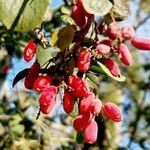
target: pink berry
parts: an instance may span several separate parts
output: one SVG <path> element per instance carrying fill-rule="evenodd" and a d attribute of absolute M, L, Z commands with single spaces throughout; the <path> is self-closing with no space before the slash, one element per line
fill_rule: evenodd
<path fill-rule="evenodd" d="M 106 32 L 108 37 L 113 40 L 115 40 L 116 39 L 118 34 L 118 30 L 116 24 L 115 23 L 111 23 L 108 27 Z"/>
<path fill-rule="evenodd" d="M 132 63 L 132 57 L 128 48 L 125 44 L 120 44 L 118 48 L 118 53 L 121 61 L 126 65 L 131 65 Z"/>
<path fill-rule="evenodd" d="M 115 104 L 111 102 L 106 102 L 103 106 L 103 110 L 106 116 L 110 119 L 115 122 L 120 122 L 122 120 L 122 116 L 120 108 Z"/>
<path fill-rule="evenodd" d="M 73 122 L 73 126 L 77 132 L 78 131 L 85 130 L 85 129 L 89 124 L 90 123 L 92 118 L 92 114 L 88 112 L 89 113 L 81 113 L 75 117 L 74 121 Z"/>
<path fill-rule="evenodd" d="M 98 126 L 95 120 L 92 120 L 88 126 L 86 128 L 84 134 L 84 141 L 90 144 L 92 144 L 96 142 L 97 138 L 98 130 Z"/>
<path fill-rule="evenodd" d="M 108 54 L 110 51 L 110 46 L 103 44 L 98 44 L 96 48 L 96 51 L 97 49 L 98 53 L 103 54 Z"/>
<path fill-rule="evenodd" d="M 24 60 L 28 62 L 32 60 L 36 52 L 37 46 L 35 43 L 36 42 L 30 41 L 26 46 L 24 50 L 23 57 L 24 55 Z"/>
<path fill-rule="evenodd" d="M 136 37 L 132 39 L 131 42 L 134 47 L 139 49 L 142 50 L 150 50 L 150 38 L 138 38 Z"/>
<path fill-rule="evenodd" d="M 78 66 L 79 71 L 84 72 L 88 71 L 89 68 L 91 63 L 91 53 L 88 49 L 87 51 L 87 48 L 82 48 L 82 49 L 78 57 L 77 64 L 77 68 Z"/>
<path fill-rule="evenodd" d="M 109 58 L 105 59 L 105 64 L 108 69 L 109 69 L 113 76 L 118 77 L 116 76 L 120 76 L 121 72 L 120 74 L 120 70 L 116 62 Z"/>
<path fill-rule="evenodd" d="M 105 39 L 101 41 L 100 44 L 104 44 L 110 47 L 112 47 L 113 41 L 110 39 Z"/>
<path fill-rule="evenodd" d="M 80 111 L 83 112 L 90 112 L 95 115 L 99 114 L 101 109 L 102 104 L 100 100 L 96 98 L 94 97 L 96 96 L 92 96 L 95 94 L 91 94 L 93 95 L 89 95 L 88 97 L 82 99 L 80 103 Z"/>
<path fill-rule="evenodd" d="M 134 35 L 135 37 L 135 32 L 132 26 L 126 26 L 121 29 L 121 33 L 123 38 L 126 39 L 130 40 L 133 39 Z"/>
<path fill-rule="evenodd" d="M 72 93 L 65 92 L 64 94 L 63 101 L 63 107 L 65 112 L 67 113 L 71 113 L 73 111 L 74 105 L 74 97 Z"/>

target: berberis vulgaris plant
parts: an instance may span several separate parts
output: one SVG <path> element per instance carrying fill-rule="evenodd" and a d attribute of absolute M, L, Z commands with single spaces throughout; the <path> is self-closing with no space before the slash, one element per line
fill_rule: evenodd
<path fill-rule="evenodd" d="M 33 60 L 39 51 L 38 47 L 42 46 L 46 49 L 41 50 L 47 54 L 52 52 L 50 50 L 46 51 L 50 47 L 54 47 L 58 49 L 57 53 L 43 63 L 37 59 L 36 59 L 31 68 L 27 68 L 17 74 L 13 82 L 13 86 L 21 79 L 25 78 L 24 84 L 27 89 L 34 90 L 40 93 L 39 102 L 39 112 L 37 115 L 37 119 L 41 113 L 48 114 L 52 111 L 58 100 L 57 97 L 59 91 L 63 89 L 63 93 L 62 104 L 65 112 L 69 114 L 73 111 L 75 106 L 77 106 L 78 110 L 74 119 L 73 124 L 74 129 L 79 133 L 81 132 L 85 142 L 90 143 L 96 142 L 98 131 L 98 126 L 95 120 L 96 116 L 103 118 L 105 116 L 115 122 L 120 122 L 122 119 L 122 114 L 119 106 L 111 102 L 105 102 L 105 104 L 98 94 L 97 87 L 92 85 L 98 85 L 99 81 L 98 82 L 99 77 L 107 76 L 120 82 L 125 81 L 125 77 L 121 73 L 119 66 L 123 65 L 128 66 L 132 64 L 132 57 L 129 49 L 126 43 L 131 43 L 135 48 L 143 50 L 150 50 L 150 39 L 146 38 L 139 38 L 135 36 L 134 28 L 131 26 L 120 26 L 119 22 L 126 19 L 128 16 L 128 10 L 125 3 L 121 0 L 106 1 L 96 0 L 75 0 L 71 6 L 71 17 L 66 15 L 62 16 L 65 21 L 64 26 L 56 30 L 51 37 L 50 44 L 44 36 L 42 28 L 40 29 L 35 29 L 35 39 L 28 42 L 24 50 L 23 57 L 26 62 Z"/>

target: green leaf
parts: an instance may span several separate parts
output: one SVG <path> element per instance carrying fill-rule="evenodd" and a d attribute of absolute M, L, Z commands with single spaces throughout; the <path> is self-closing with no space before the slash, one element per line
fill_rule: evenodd
<path fill-rule="evenodd" d="M 112 7 L 112 3 L 108 0 L 83 0 L 83 5 L 86 11 L 90 13 L 90 14 L 94 14 L 99 16 L 103 16 L 107 14 L 110 10 Z"/>
<path fill-rule="evenodd" d="M 0 19 L 8 29 L 15 29 L 15 31 L 25 32 L 28 31 L 32 30 L 37 27 L 39 27 L 43 20 L 48 7 L 49 0 L 8 0 L 10 1 L 4 0 L 0 0 Z"/>
<path fill-rule="evenodd" d="M 75 22 L 70 16 L 66 15 L 62 15 L 61 18 L 61 19 L 65 21 L 71 25 L 75 25 L 76 23 Z"/>
<path fill-rule="evenodd" d="M 66 49 L 64 48 L 70 47 L 68 46 L 72 43 L 74 36 L 75 33 L 74 32 L 73 26 L 72 25 L 68 25 L 59 30 L 56 30 L 52 35 L 51 44 L 52 46 L 56 46 L 61 49 Z"/>
<path fill-rule="evenodd" d="M 45 49 L 40 46 L 39 45 L 38 50 L 36 56 L 37 60 L 41 67 L 42 66 L 48 61 L 48 60 L 52 58 L 51 54 L 51 50 L 49 49 Z"/>
<path fill-rule="evenodd" d="M 98 86 L 100 83 L 100 81 L 99 77 L 94 74 L 90 72 L 86 74 L 88 78 Z"/>
<path fill-rule="evenodd" d="M 77 132 L 76 138 L 76 142 L 80 144 L 84 143 L 84 135 L 83 137 L 84 131 L 79 131 L 81 132 Z"/>
<path fill-rule="evenodd" d="M 112 12 L 114 17 L 118 20 L 124 20 L 128 18 L 129 14 L 129 9 L 127 3 L 123 0 L 113 0 L 114 4 L 114 5 L 111 11 Z"/>
<path fill-rule="evenodd" d="M 15 77 L 13 81 L 12 87 L 13 85 L 13 88 L 16 84 L 18 82 L 22 79 L 27 75 L 29 69 L 25 69 L 21 71 L 20 71 Z"/>
<path fill-rule="evenodd" d="M 107 74 L 107 75 L 115 80 L 119 81 L 120 82 L 124 82 L 126 78 L 124 76 L 120 75 L 120 77 L 116 77 L 112 75 L 108 68 L 103 64 L 102 63 L 97 61 L 97 65 L 99 66 L 94 67 L 95 71 L 95 72 L 99 73 L 103 73 L 102 74 L 104 73 Z"/>

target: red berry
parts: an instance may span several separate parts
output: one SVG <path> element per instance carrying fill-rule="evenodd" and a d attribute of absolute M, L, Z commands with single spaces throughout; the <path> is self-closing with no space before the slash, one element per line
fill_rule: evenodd
<path fill-rule="evenodd" d="M 139 49 L 142 50 L 150 50 L 150 38 L 136 38 L 136 37 L 132 39 L 131 42 L 134 47 Z"/>
<path fill-rule="evenodd" d="M 105 39 L 103 40 L 99 43 L 104 44 L 110 47 L 112 46 L 113 42 L 111 39 Z"/>
<path fill-rule="evenodd" d="M 40 91 L 38 92 L 42 92 L 45 88 L 49 87 L 52 82 L 52 77 L 48 76 L 39 76 L 35 81 L 33 86 L 35 90 Z"/>
<path fill-rule="evenodd" d="M 36 52 L 37 46 L 33 41 L 30 41 L 26 46 L 24 50 L 23 57 L 24 55 L 24 60 L 28 62 L 32 60 Z"/>
<path fill-rule="evenodd" d="M 124 44 L 120 44 L 118 48 L 118 53 L 121 61 L 126 65 L 131 65 L 132 63 L 132 57 L 127 46 Z"/>
<path fill-rule="evenodd" d="M 41 95 L 39 99 L 40 106 L 40 110 L 44 113 L 46 114 L 50 112 L 51 112 L 51 111 L 54 107 L 56 103 L 56 98 L 58 90 L 58 88 L 54 86 L 50 86 L 44 90 Z"/>
<path fill-rule="evenodd" d="M 77 5 L 81 10 L 84 14 L 85 16 L 89 18 L 90 17 L 94 15 L 89 13 L 84 9 L 83 5 L 82 0 L 77 0 Z"/>
<path fill-rule="evenodd" d="M 95 97 L 93 93 L 92 95 L 90 95 L 87 97 L 82 99 L 80 103 L 80 111 L 83 112 L 90 112 L 95 115 L 99 114 L 101 109 L 102 104 L 100 100 L 96 98 Z"/>
<path fill-rule="evenodd" d="M 106 116 L 110 119 L 115 122 L 120 122 L 122 120 L 122 116 L 120 108 L 115 104 L 111 102 L 106 102 L 103 106 L 103 110 Z"/>
<path fill-rule="evenodd" d="M 111 23 L 108 27 L 106 32 L 108 37 L 113 40 L 115 40 L 116 39 L 118 34 L 118 30 L 115 23 Z"/>
<path fill-rule="evenodd" d="M 116 76 L 120 76 L 121 72 L 120 74 L 120 70 L 116 62 L 109 58 L 105 59 L 105 64 L 108 69 L 109 69 L 113 76 L 118 77 Z"/>
<path fill-rule="evenodd" d="M 74 105 L 74 97 L 72 93 L 65 92 L 64 94 L 63 101 L 63 107 L 65 112 L 67 113 L 71 113 L 73 111 Z"/>
<path fill-rule="evenodd" d="M 95 143 L 97 138 L 98 130 L 98 126 L 95 120 L 92 120 L 88 126 L 86 128 L 84 134 L 84 141 L 90 144 Z"/>
<path fill-rule="evenodd" d="M 91 52 L 85 48 L 82 48 L 81 52 L 78 57 L 77 64 L 77 68 L 78 66 L 79 71 L 84 72 L 85 72 L 89 69 L 91 62 Z"/>
<path fill-rule="evenodd" d="M 58 88 L 54 86 L 50 86 L 44 90 L 41 95 L 39 99 L 39 103 L 43 105 L 49 105 L 51 102 L 56 100 L 57 92 L 58 92 Z"/>
<path fill-rule="evenodd" d="M 81 8 L 76 5 L 75 4 L 72 8 L 72 12 L 71 15 L 75 22 L 80 28 L 84 28 L 86 24 L 86 19 L 84 14 Z"/>
<path fill-rule="evenodd" d="M 85 129 L 89 124 L 90 123 L 92 118 L 92 114 L 88 112 L 89 113 L 81 113 L 75 117 L 75 118 L 73 122 L 73 127 L 74 127 L 76 131 L 80 131 Z"/>
<path fill-rule="evenodd" d="M 123 38 L 126 39 L 130 40 L 133 39 L 134 35 L 135 37 L 135 32 L 132 26 L 126 26 L 121 29 L 121 33 Z"/>
<path fill-rule="evenodd" d="M 98 44 L 96 48 L 96 51 L 97 49 L 98 53 L 103 54 L 108 54 L 110 51 L 110 46 L 103 44 Z"/>
<path fill-rule="evenodd" d="M 24 84 L 27 89 L 29 89 L 33 88 L 33 85 L 36 79 L 38 78 L 40 70 L 40 64 L 38 63 L 34 63 L 30 69 L 29 70 L 25 79 L 25 80 Z"/>
<path fill-rule="evenodd" d="M 87 97 L 89 95 L 90 91 L 89 87 L 86 81 L 85 81 L 74 75 L 70 76 L 69 76 L 68 80 L 68 84 L 74 91 L 73 92 L 75 97 L 81 97 L 79 98 Z"/>

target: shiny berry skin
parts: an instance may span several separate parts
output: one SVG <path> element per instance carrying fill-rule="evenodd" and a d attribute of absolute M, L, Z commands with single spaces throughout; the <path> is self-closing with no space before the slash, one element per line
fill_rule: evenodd
<path fill-rule="evenodd" d="M 150 38 L 138 38 L 136 37 L 132 39 L 131 42 L 134 47 L 139 49 L 142 50 L 150 50 Z"/>
<path fill-rule="evenodd" d="M 132 57 L 128 48 L 125 44 L 123 44 L 123 43 L 119 45 L 118 50 L 119 57 L 122 63 L 124 63 L 126 65 L 131 65 L 132 63 Z"/>
<path fill-rule="evenodd" d="M 54 86 L 50 86 L 44 90 L 41 95 L 39 99 L 40 107 L 40 111 L 41 109 L 42 113 L 46 114 L 51 112 L 54 107 L 56 103 L 56 99 L 58 90 L 58 88 Z"/>
<path fill-rule="evenodd" d="M 42 92 L 44 89 L 49 87 L 52 82 L 52 77 L 48 76 L 39 76 L 35 81 L 33 86 L 36 91 Z"/>
<path fill-rule="evenodd" d="M 74 97 L 72 93 L 66 92 L 65 91 L 63 98 L 63 107 L 65 112 L 67 113 L 71 113 L 73 111 L 74 105 Z"/>
<path fill-rule="evenodd" d="M 112 46 L 113 42 L 111 39 L 105 39 L 101 41 L 100 44 L 104 44 L 110 47 Z"/>
<path fill-rule="evenodd" d="M 71 15 L 75 22 L 81 29 L 85 27 L 86 23 L 86 19 L 84 14 L 82 10 L 79 6 L 75 5 L 72 7 L 72 10 Z"/>
<path fill-rule="evenodd" d="M 118 77 L 116 76 L 120 76 L 121 72 L 120 74 L 120 70 L 116 62 L 109 58 L 108 58 L 106 59 L 105 60 L 105 66 L 109 69 L 113 76 Z"/>
<path fill-rule="evenodd" d="M 24 50 L 24 53 L 23 54 L 24 60 L 28 62 L 32 60 L 36 52 L 37 46 L 35 42 L 31 41 L 26 45 L 26 46 Z"/>
<path fill-rule="evenodd" d="M 75 118 L 73 122 L 73 127 L 74 127 L 76 131 L 80 131 L 85 129 L 89 124 L 90 123 L 92 118 L 92 114 L 88 112 L 89 113 L 81 113 L 75 117 Z"/>
<path fill-rule="evenodd" d="M 84 72 L 88 71 L 89 68 L 91 63 L 91 52 L 85 48 L 82 48 L 82 49 L 78 57 L 77 64 L 77 66 L 80 72 Z"/>
<path fill-rule="evenodd" d="M 86 17 L 88 17 L 88 18 L 93 16 L 94 15 L 89 13 L 84 9 L 83 5 L 82 0 L 77 0 L 77 5 L 81 10 Z"/>
<path fill-rule="evenodd" d="M 99 99 L 95 98 L 96 97 L 92 95 L 94 94 L 90 95 L 87 97 L 82 99 L 80 103 L 80 111 L 83 112 L 90 112 L 95 115 L 99 114 L 101 110 L 102 104 L 102 103 Z"/>
<path fill-rule="evenodd" d="M 118 30 L 115 23 L 111 23 L 108 27 L 106 33 L 109 38 L 113 40 L 115 40 L 116 39 L 118 34 Z"/>
<path fill-rule="evenodd" d="M 122 114 L 120 108 L 115 104 L 111 102 L 107 102 L 105 103 L 104 103 L 103 107 L 103 111 L 106 116 L 110 119 L 115 122 L 120 122 L 122 119 Z"/>
<path fill-rule="evenodd" d="M 25 79 L 24 84 L 27 89 L 32 89 L 33 87 L 33 85 L 36 79 L 38 78 L 40 70 L 40 64 L 38 63 L 34 63 L 29 70 Z"/>
<path fill-rule="evenodd" d="M 134 38 L 135 34 L 135 32 L 132 26 L 125 26 L 124 28 L 123 26 L 121 30 L 122 38 L 126 40 L 126 39 L 130 40 Z"/>
<path fill-rule="evenodd" d="M 69 76 L 68 80 L 68 84 L 73 90 L 74 96 L 77 97 L 84 98 L 82 97 L 87 97 L 89 95 L 90 91 L 89 87 L 86 81 L 83 80 L 78 77 L 79 76 L 71 75 L 73 76 Z"/>
<path fill-rule="evenodd" d="M 96 47 L 97 52 L 101 54 L 108 54 L 110 51 L 110 46 L 103 44 L 98 44 Z"/>
<path fill-rule="evenodd" d="M 96 142 L 98 133 L 98 126 L 96 121 L 94 120 L 92 120 L 88 126 L 86 128 L 84 134 L 84 141 L 87 143 L 92 144 Z"/>
<path fill-rule="evenodd" d="M 56 101 L 57 91 L 58 93 L 58 88 L 55 86 L 50 86 L 44 90 L 41 95 L 39 99 L 39 103 L 43 105 L 49 105 L 52 101 Z"/>

